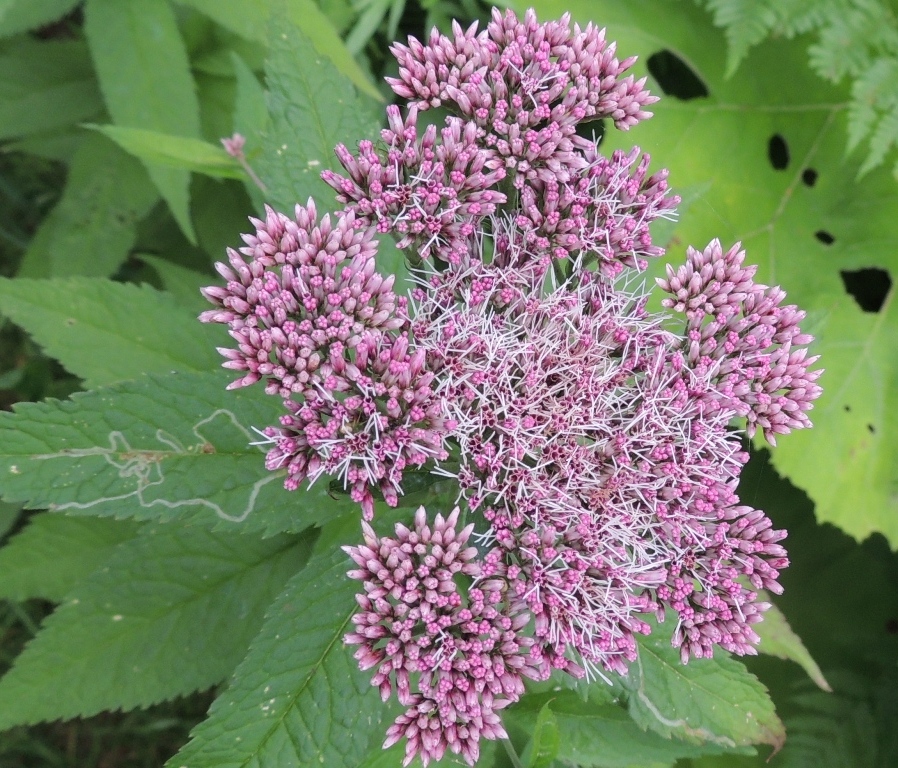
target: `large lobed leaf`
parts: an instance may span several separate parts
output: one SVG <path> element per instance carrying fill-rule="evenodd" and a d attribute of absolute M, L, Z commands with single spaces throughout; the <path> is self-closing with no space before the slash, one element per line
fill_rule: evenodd
<path fill-rule="evenodd" d="M 869 151 L 860 169 L 860 174 L 880 165 L 898 141 L 898 96 L 896 43 L 898 39 L 898 21 L 888 0 L 868 0 L 846 3 L 841 0 L 816 0 L 812 3 L 776 0 L 698 0 L 700 5 L 706 5 L 713 13 L 715 24 L 724 27 L 729 44 L 728 75 L 734 71 L 751 47 L 769 36 L 790 37 L 810 32 L 816 33 L 816 41 L 808 48 L 810 65 L 820 77 L 837 82 L 847 79 L 851 82 L 851 100 L 848 123 L 848 150 L 852 150 L 864 139 L 869 139 Z"/>
<path fill-rule="evenodd" d="M 144 528 L 136 538 L 120 545 L 109 562 L 73 590 L 0 682 L 0 730 L 21 724 L 93 714 L 103 710 L 144 706 L 214 685 L 226 678 L 246 652 L 246 648 L 259 626 L 266 607 L 301 564 L 307 551 L 292 537 L 284 536 L 266 540 L 174 526 Z"/>
<path fill-rule="evenodd" d="M 339 167 L 334 154 L 335 144 L 342 142 L 353 148 L 363 138 L 376 138 L 378 123 L 369 100 L 361 100 L 351 83 L 319 52 L 303 29 L 293 23 L 285 22 L 275 28 L 266 69 L 270 121 L 263 135 L 263 151 L 257 162 L 259 175 L 268 187 L 268 202 L 284 211 L 291 211 L 296 203 L 305 203 L 310 195 L 326 208 L 331 208 L 334 192 L 319 178 L 322 170 Z"/>
<path fill-rule="evenodd" d="M 593 19 L 608 27 L 608 38 L 617 40 L 622 54 L 640 53 L 643 63 L 656 52 L 670 50 L 690 67 L 709 91 L 708 97 L 683 102 L 669 96 L 651 107 L 656 116 L 627 134 L 612 131 L 605 137 L 612 146 L 641 146 L 669 168 L 674 188 L 708 191 L 691 205 L 677 228 L 669 258 L 678 263 L 687 242 L 701 248 L 716 236 L 728 243 L 742 240 L 762 282 L 782 285 L 793 302 L 809 312 L 804 327 L 818 338 L 812 350 L 822 355 L 824 393 L 811 414 L 816 428 L 781 438 L 773 463 L 813 497 L 819 520 L 833 522 L 860 539 L 878 530 L 898 547 L 898 471 L 893 457 L 898 453 L 898 348 L 890 341 L 898 336 L 893 287 L 879 312 L 864 312 L 846 291 L 840 272 L 877 266 L 898 276 L 898 189 L 884 168 L 856 181 L 857 159 L 844 156 L 847 91 L 821 82 L 807 66 L 803 42 L 778 40 L 756 47 L 733 77 L 726 80 L 727 47 L 707 14 L 691 5 L 665 0 L 631 3 L 615 0 L 598 2 L 543 0 L 536 7 L 547 18 L 569 9 L 580 22 Z M 774 168 L 768 156 L 771 139 L 781 137 L 787 151 L 786 168 Z"/>
<path fill-rule="evenodd" d="M 283 472 L 268 472 L 264 467 L 264 453 L 252 444 L 260 438 L 252 429 L 276 424 L 282 409 L 279 399 L 265 395 L 260 389 L 225 391 L 226 377 L 216 374 L 174 374 L 166 376 L 146 376 L 140 380 L 73 396 L 72 400 L 18 405 L 15 413 L 0 413 L 0 492 L 6 499 L 26 502 L 31 508 L 46 508 L 71 514 L 162 521 L 181 519 L 210 528 L 232 531 L 273 533 L 302 530 L 358 507 L 344 494 L 332 500 L 325 481 L 315 483 L 310 491 L 291 493 L 282 488 Z"/>
<path fill-rule="evenodd" d="M 357 608 L 353 596 L 359 586 L 345 575 L 350 562 L 338 545 L 356 542 L 360 535 L 357 519 L 350 519 L 324 528 L 308 566 L 291 580 L 270 610 L 262 629 L 235 673 L 231 686 L 213 703 L 209 718 L 194 730 L 191 742 L 166 765 L 170 768 L 273 768 L 283 766 L 323 765 L 332 768 L 357 768 L 369 748 L 369 741 L 380 741 L 380 721 L 384 708 L 376 691 L 358 670 L 341 638 L 351 627 L 350 618 Z"/>

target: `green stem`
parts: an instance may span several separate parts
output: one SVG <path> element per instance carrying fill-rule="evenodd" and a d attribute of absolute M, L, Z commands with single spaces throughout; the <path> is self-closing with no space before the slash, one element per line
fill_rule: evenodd
<path fill-rule="evenodd" d="M 511 761 L 514 768 L 525 768 L 513 745 L 509 739 L 506 738 L 501 740 Z"/>

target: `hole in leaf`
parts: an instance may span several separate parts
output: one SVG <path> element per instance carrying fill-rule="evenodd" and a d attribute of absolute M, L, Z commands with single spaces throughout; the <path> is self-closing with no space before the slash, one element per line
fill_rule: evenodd
<path fill-rule="evenodd" d="M 678 56 L 669 50 L 662 50 L 650 56 L 647 62 L 647 68 L 665 94 L 685 101 L 696 98 L 708 97 L 709 92 L 706 86 L 692 68 Z"/>
<path fill-rule="evenodd" d="M 868 430 L 871 434 L 875 434 L 876 432 L 875 426 L 871 424 L 867 424 L 867 428 Z"/>
<path fill-rule="evenodd" d="M 817 171 L 811 168 L 806 168 L 802 173 L 802 180 L 805 185 L 809 187 L 813 187 L 816 183 L 818 176 Z"/>
<path fill-rule="evenodd" d="M 843 408 L 844 408 L 844 411 L 849 413 L 851 412 L 851 408 L 850 406 L 846 404 Z"/>
<path fill-rule="evenodd" d="M 894 618 L 887 619 L 885 626 L 886 632 L 890 634 L 898 634 L 898 619 Z"/>
<path fill-rule="evenodd" d="M 835 237 L 830 233 L 824 230 L 819 230 L 815 233 L 815 237 L 822 243 L 826 245 L 832 245 L 835 241 Z"/>
<path fill-rule="evenodd" d="M 768 143 L 768 158 L 773 168 L 777 170 L 782 170 L 786 169 L 789 163 L 790 157 L 788 146 L 783 136 L 779 134 L 775 134 L 770 139 Z"/>
<path fill-rule="evenodd" d="M 846 290 L 856 301 L 863 311 L 874 313 L 880 311 L 892 286 L 892 279 L 886 270 L 879 268 L 865 268 L 860 270 L 850 271 L 839 271 Z"/>

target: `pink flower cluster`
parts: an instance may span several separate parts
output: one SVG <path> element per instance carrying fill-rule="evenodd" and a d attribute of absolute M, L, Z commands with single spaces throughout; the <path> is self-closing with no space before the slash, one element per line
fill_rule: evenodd
<path fill-rule="evenodd" d="M 776 444 L 776 435 L 812 426 L 806 413 L 822 391 L 816 382 L 823 370 L 809 370 L 819 357 L 808 357 L 806 346 L 813 338 L 801 332 L 798 324 L 806 315 L 794 305 L 782 306 L 785 291 L 754 283 L 755 266 L 742 267 L 745 255 L 738 243 L 724 253 L 717 239 L 702 252 L 688 248 L 686 264 L 675 270 L 668 265 L 667 279 L 659 280 L 660 287 L 674 297 L 662 302 L 664 306 L 685 314 L 687 321 L 682 345 L 686 365 L 713 381 L 712 396 L 747 420 L 747 433 L 750 438 L 759 426 L 772 446 Z"/>
<path fill-rule="evenodd" d="M 727 426 L 737 412 L 716 401 L 709 408 L 704 396 L 718 385 L 711 375 L 683 366 L 677 337 L 644 311 L 644 297 L 607 284 L 598 273 L 582 272 L 579 280 L 540 294 L 541 271 L 525 279 L 518 270 L 483 265 L 441 282 L 430 294 L 420 293 L 413 330 L 437 370 L 438 391 L 451 406 L 461 466 L 456 475 L 469 506 L 490 523 L 483 539 L 496 545 L 485 561 L 486 574 L 502 577 L 535 618 L 534 635 L 553 666 L 573 671 L 571 653 L 599 675 L 606 669 L 624 674 L 636 655 L 635 634 L 650 631 L 642 615 L 672 609 L 679 617 L 675 641 L 685 657 L 710 655 L 715 644 L 738 653 L 750 653 L 757 638 L 749 626 L 758 619 L 757 589 L 779 590 L 775 579 L 786 562 L 780 533 L 759 512 L 739 506 L 734 490 L 746 456 Z"/>
<path fill-rule="evenodd" d="M 321 177 L 338 192 L 338 200 L 361 219 L 376 225 L 378 231 L 399 236 L 398 248 L 412 248 L 419 258 L 427 258 L 433 253 L 446 262 L 457 263 L 466 257 L 470 237 L 475 233 L 482 218 L 495 212 L 497 204 L 506 203 L 506 194 L 492 188 L 506 176 L 494 153 L 478 146 L 475 124 L 451 118 L 440 133 L 441 143 L 436 142 L 436 126 L 429 124 L 421 140 L 417 136 L 417 110 L 412 107 L 403 123 L 398 107 L 387 107 L 388 127 L 381 134 L 387 148 L 386 157 L 381 158 L 370 141 L 359 142 L 359 158 L 354 157 L 344 145 L 338 145 L 335 152 L 350 176 L 345 179 L 328 170 Z"/>
<path fill-rule="evenodd" d="M 424 763 L 442 758 L 447 748 L 473 764 L 478 759 L 480 738 L 492 739 L 506 737 L 497 712 L 524 694 L 523 677 L 545 679 L 548 669 L 531 650 L 535 641 L 520 632 L 531 620 L 519 602 L 511 598 L 504 580 L 484 578 L 476 547 L 467 546 L 474 524 L 457 531 L 458 507 L 445 519 L 438 513 L 431 529 L 423 507 L 416 512 L 412 529 L 397 523 L 394 538 L 378 536 L 364 523 L 364 545 L 345 548 L 358 567 L 348 575 L 363 582 L 364 592 L 356 597 L 361 609 L 352 619 L 356 630 L 345 637 L 348 644 L 361 646 L 355 655 L 362 669 L 376 669 L 372 681 L 386 701 L 393 692 L 406 709 L 388 730 L 385 748 L 405 737 L 407 762 L 419 753 Z M 457 582 L 459 575 L 475 580 L 476 586 L 463 591 Z"/>
<path fill-rule="evenodd" d="M 400 63 L 400 78 L 388 79 L 399 96 L 413 101 L 403 122 L 398 106 L 387 107 L 388 128 L 381 132 L 385 149 L 379 152 L 369 140 L 360 142 L 357 156 L 340 144 L 336 153 L 348 176 L 326 171 L 321 176 L 338 192 L 338 200 L 360 220 L 396 237 L 400 248 L 412 248 L 411 261 L 435 257 L 457 269 L 469 267 L 478 236 L 491 229 L 497 211 L 513 217 L 531 246 L 558 259 L 599 260 L 606 275 L 615 276 L 626 267 L 643 267 L 644 259 L 662 253 L 651 241 L 648 225 L 657 218 L 669 216 L 680 199 L 668 195 L 667 171 L 648 174 L 649 157 L 615 152 L 610 159 L 599 154 L 596 143 L 575 134 L 578 123 L 608 117 L 624 129 L 651 115 L 641 108 L 657 99 L 644 90 L 644 81 L 622 76 L 635 60 L 617 61 L 613 45 L 606 47 L 603 31 L 589 25 L 583 31 L 567 17 L 540 25 L 530 10 L 521 21 L 513 13 L 496 11 L 484 32 L 454 26 L 454 41 L 435 32 L 426 46 L 415 40 L 392 48 Z M 439 105 L 454 113 L 439 134 L 431 123 L 418 138 L 420 112 Z"/>
<path fill-rule="evenodd" d="M 616 277 L 627 267 L 643 270 L 647 265 L 646 258 L 662 255 L 663 249 L 652 244 L 649 224 L 655 219 L 669 217 L 680 200 L 675 196 L 667 196 L 667 170 L 648 176 L 649 155 L 644 155 L 634 171 L 629 171 L 639 157 L 638 148 L 626 154 L 617 149 L 609 159 L 599 154 L 593 144 L 583 156 L 589 163 L 571 182 L 537 181 L 522 190 L 520 206 L 515 222 L 521 229 L 526 243 L 539 252 L 549 252 L 556 260 L 574 256 L 580 266 L 597 261 L 606 277 Z"/>
<path fill-rule="evenodd" d="M 371 228 L 358 228 L 351 212 L 332 223 L 326 215 L 319 224 L 312 200 L 305 207 L 297 205 L 293 219 L 268 208 L 265 222 L 253 218 L 256 234 L 245 236 L 246 248 L 228 251 L 229 263 L 216 266 L 228 284 L 203 289 L 203 295 L 218 307 L 199 316 L 202 321 L 227 324 L 237 347 L 218 350 L 226 357 L 225 367 L 244 373 L 230 387 L 248 386 L 266 377 L 268 393 L 282 397 L 286 411 L 278 427 L 266 427 L 264 435 L 273 446 L 265 458 L 268 470 L 286 469 L 285 488 L 294 491 L 305 478 L 312 482 L 325 473 L 342 479 L 368 519 L 373 515 L 373 489 L 379 489 L 388 503 L 397 504 L 404 469 L 446 457 L 444 404 L 432 389 L 433 374 L 426 368 L 423 351 L 409 349 L 407 323 L 399 314 L 408 302 L 392 293 L 393 277 L 385 279 L 375 272 L 376 243 Z"/>
<path fill-rule="evenodd" d="M 807 413 L 820 391 L 800 313 L 779 289 L 757 284 L 737 245 L 725 252 L 716 240 L 659 281 L 675 321 L 646 311 L 648 295 L 633 277 L 664 250 L 653 242 L 649 224 L 672 214 L 679 200 L 638 149 L 604 155 L 576 129 L 584 121 L 606 119 L 625 130 L 651 114 L 644 109 L 654 101 L 597 28 L 494 11 L 487 29 L 453 27 L 453 34 L 394 46 L 400 73 L 388 82 L 409 108 L 389 107 L 381 145 L 361 140 L 356 154 L 340 144 L 335 152 L 347 175 L 322 173 L 344 209 L 319 221 L 311 202 L 290 217 L 271 211 L 219 269 L 228 285 L 203 290 L 215 308 L 200 319 L 227 324 L 237 348 L 221 350 L 241 387 L 266 379 L 266 391 L 285 401 L 280 425 L 266 428 L 268 469 L 285 471 L 288 490 L 326 474 L 340 478 L 370 521 L 376 493 L 397 506 L 406 470 L 425 467 L 457 480 L 461 507 L 429 524 L 423 508 L 389 537 L 363 522 L 364 544 L 347 548 L 362 589 L 348 642 L 385 701 L 393 695 L 405 709 L 388 729 L 385 747 L 406 738 L 406 762 L 440 760 L 448 750 L 475 764 L 481 740 L 505 737 L 498 712 L 522 696 L 525 678 L 544 679 L 555 669 L 574 676 L 626 674 L 651 619 L 673 619 L 672 641 L 684 660 L 711 655 L 716 645 L 737 654 L 755 653 L 754 626 L 766 608 L 758 591 L 779 592 L 778 574 L 788 563 L 783 537 L 764 513 L 741 504 L 735 490 L 747 456 L 741 438 L 760 429 L 768 440 L 810 424 Z M 391 235 L 406 252 L 417 285 L 407 299 L 375 271 L 376 235 Z M 443 128 L 423 123 L 433 106 L 450 111 Z"/>
<path fill-rule="evenodd" d="M 517 185 L 536 178 L 565 181 L 584 166 L 574 150 L 586 143 L 575 134 L 577 123 L 609 117 L 623 131 L 652 115 L 643 108 L 657 100 L 644 89 L 645 81 L 623 76 L 635 61 L 635 57 L 620 61 L 615 57 L 615 44 L 606 45 L 604 31 L 590 24 L 583 30 L 565 14 L 560 20 L 540 23 L 531 9 L 520 20 L 513 12 L 494 9 L 491 22 L 478 34 L 476 23 L 466 30 L 454 23 L 452 40 L 434 30 L 427 44 L 411 39 L 408 45 L 395 44 L 392 50 L 400 64 L 399 78 L 387 78 L 396 93 L 421 109 L 442 106 L 475 124 L 484 144 L 496 151 L 514 176 Z"/>

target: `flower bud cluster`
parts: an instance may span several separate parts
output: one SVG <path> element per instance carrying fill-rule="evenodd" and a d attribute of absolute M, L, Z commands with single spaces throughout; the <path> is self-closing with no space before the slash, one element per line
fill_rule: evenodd
<path fill-rule="evenodd" d="M 506 175 L 494 152 L 480 148 L 475 125 L 451 117 L 440 133 L 441 143 L 436 142 L 436 125 L 428 125 L 421 140 L 417 136 L 417 110 L 412 107 L 403 123 L 398 107 L 392 105 L 386 109 L 389 127 L 381 133 L 387 149 L 385 158 L 379 155 L 370 141 L 360 141 L 357 159 L 344 145 L 338 145 L 335 152 L 350 177 L 341 177 L 331 171 L 322 172 L 322 178 L 338 192 L 337 200 L 362 221 L 375 225 L 380 232 L 396 234 L 400 249 L 412 248 L 419 257 L 427 258 L 433 253 L 447 263 L 458 263 L 466 256 L 469 240 L 483 217 L 495 213 L 496 205 L 506 203 L 506 195 L 494 188 Z"/>
<path fill-rule="evenodd" d="M 262 430 L 271 445 L 265 464 L 271 470 L 286 469 L 285 488 L 291 490 L 326 473 L 342 479 L 369 519 L 373 513 L 373 489 L 379 489 L 388 503 L 397 504 L 403 471 L 446 456 L 444 405 L 432 389 L 433 374 L 426 368 L 423 351 L 410 348 L 404 310 L 407 300 L 392 291 L 394 277 L 382 278 L 375 270 L 376 241 L 372 228 L 358 228 L 351 212 L 332 222 L 326 215 L 319 224 L 313 201 L 306 206 L 297 205 L 293 219 L 268 208 L 265 221 L 254 219 L 255 233 L 244 237 L 246 248 L 228 251 L 229 263 L 216 265 L 227 285 L 204 288 L 203 295 L 218 307 L 199 316 L 202 321 L 224 323 L 238 346 L 219 350 L 226 359 L 224 366 L 243 374 L 230 387 L 247 386 L 266 378 L 266 393 L 282 397 L 286 411 L 279 424 Z"/>
<path fill-rule="evenodd" d="M 442 106 L 474 123 L 485 144 L 502 157 L 517 183 L 542 177 L 544 181 L 567 177 L 584 167 L 575 150 L 582 142 L 576 135 L 576 124 L 608 117 L 622 131 L 651 116 L 644 108 L 658 99 L 644 89 L 645 80 L 623 75 L 636 59 L 617 60 L 613 43 L 607 46 L 604 31 L 590 24 L 582 30 L 566 13 L 560 20 L 540 23 L 531 9 L 520 20 L 513 12 L 494 9 L 491 22 L 478 34 L 476 24 L 465 30 L 455 23 L 451 39 L 434 31 L 426 45 L 412 39 L 408 45 L 397 44 L 391 49 L 399 62 L 399 77 L 387 79 L 396 93 L 421 109 Z"/>
<path fill-rule="evenodd" d="M 794 305 L 782 306 L 785 291 L 754 283 L 755 266 L 742 267 L 745 256 L 738 243 L 724 253 L 719 241 L 713 240 L 703 252 L 688 248 L 686 264 L 675 270 L 668 265 L 667 278 L 658 280 L 660 288 L 673 296 L 663 301 L 663 306 L 686 315 L 686 324 L 682 346 L 685 365 L 709 377 L 714 386 L 708 393 L 708 398 L 746 418 L 749 438 L 760 428 L 771 445 L 776 445 L 776 435 L 812 425 L 806 413 L 822 391 L 816 381 L 823 371 L 809 369 L 819 357 L 808 357 L 806 346 L 813 338 L 801 332 L 798 324 L 806 315 Z"/>
<path fill-rule="evenodd" d="M 458 530 L 458 507 L 445 519 L 439 513 L 430 527 L 423 507 L 416 512 L 412 529 L 397 523 L 394 537 L 378 537 L 370 526 L 363 524 L 364 545 L 344 548 L 358 567 L 348 574 L 363 583 L 364 592 L 356 597 L 361 610 L 352 618 L 355 629 L 344 638 L 348 644 L 360 646 L 355 655 L 361 669 L 375 669 L 372 684 L 378 687 L 384 702 L 393 694 L 406 709 L 388 730 L 385 748 L 405 737 L 407 762 L 419 753 L 424 765 L 442 758 L 447 748 L 473 764 L 478 759 L 480 738 L 495 739 L 507 736 L 497 713 L 524 693 L 523 677 L 545 679 L 549 668 L 532 650 L 535 641 L 521 632 L 530 619 L 502 579 L 484 579 L 476 548 L 467 545 L 474 525 Z M 457 582 L 465 578 L 475 585 L 464 591 Z"/>
<path fill-rule="evenodd" d="M 434 257 L 456 269 L 469 267 L 478 237 L 492 226 L 497 211 L 513 217 L 530 245 L 560 260 L 599 261 L 608 277 L 619 274 L 625 267 L 643 268 L 645 259 L 662 253 L 651 241 L 648 226 L 654 219 L 670 216 L 679 199 L 669 195 L 666 170 L 648 175 L 649 156 L 616 152 L 608 159 L 598 152 L 596 143 L 576 135 L 577 124 L 607 117 L 623 130 L 652 114 L 641 108 L 657 99 L 644 90 L 644 81 L 622 76 L 635 60 L 618 61 L 600 30 L 591 25 L 582 30 L 567 17 L 540 25 L 530 10 L 521 21 L 512 12 L 494 11 L 491 22 L 483 32 L 454 26 L 454 40 L 434 32 L 427 46 L 415 40 L 392 48 L 400 63 L 400 77 L 388 79 L 397 93 L 412 102 L 404 121 L 397 106 L 387 107 L 388 127 L 381 133 L 385 149 L 379 150 L 369 141 L 360 141 L 357 156 L 340 144 L 336 153 L 348 176 L 325 171 L 322 176 L 357 219 L 397 238 L 399 248 L 411 248 L 413 261 Z M 428 125 L 419 139 L 418 123 L 424 110 L 440 105 L 452 113 L 438 136 L 436 125 Z"/>

